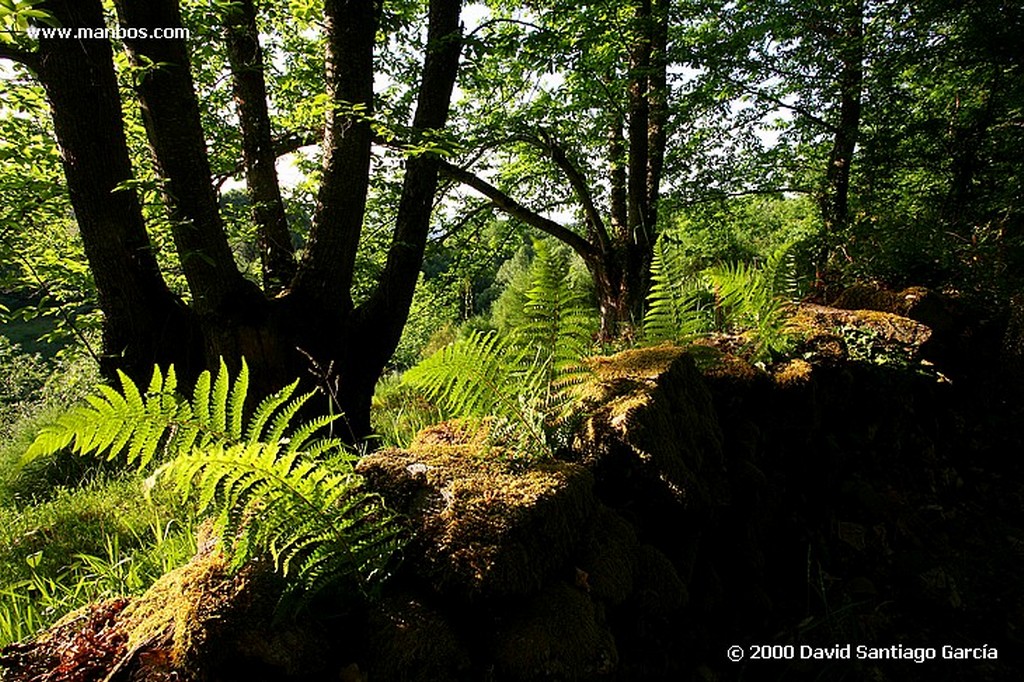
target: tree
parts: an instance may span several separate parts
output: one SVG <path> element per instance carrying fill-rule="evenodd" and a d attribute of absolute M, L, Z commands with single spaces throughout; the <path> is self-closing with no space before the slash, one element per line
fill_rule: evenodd
<path fill-rule="evenodd" d="M 463 87 L 473 95 L 465 113 L 472 156 L 460 165 L 444 162 L 443 173 L 485 196 L 495 207 L 518 220 L 565 243 L 581 257 L 591 275 L 601 315 L 601 337 L 608 339 L 631 328 L 642 319 L 657 221 L 669 118 L 667 85 L 669 12 L 668 0 L 633 0 L 625 3 L 608 1 L 569 10 L 563 5 L 531 4 L 533 14 L 521 15 L 504 3 L 492 3 L 496 15 L 477 29 L 470 42 L 476 55 Z M 543 215 L 548 208 L 573 206 L 579 214 L 579 221 L 563 223 Z M 487 179 L 484 170 L 470 170 L 473 161 L 500 165 L 498 183 Z M 543 207 L 541 196 L 557 198 Z"/>
<path fill-rule="evenodd" d="M 753 3 L 705 2 L 710 34 L 718 37 L 717 44 L 703 54 L 701 80 L 719 99 L 731 105 L 718 113 L 726 121 L 738 121 L 741 134 L 775 129 L 783 152 L 748 139 L 745 145 L 746 153 L 761 157 L 762 174 L 772 179 L 759 187 L 811 193 L 818 206 L 822 224 L 815 256 L 819 284 L 823 284 L 842 238 L 848 228 L 850 216 L 850 186 L 860 128 L 865 85 L 866 43 L 865 28 L 870 11 L 865 0 L 837 0 L 828 3 L 783 0 Z M 759 181 L 746 179 L 748 186 Z"/>
<path fill-rule="evenodd" d="M 192 378 L 224 356 L 234 363 L 245 356 L 253 374 L 255 394 L 267 394 L 312 366 L 346 415 L 350 439 L 365 436 L 369 429 L 369 406 L 374 384 L 398 342 L 408 311 L 424 250 L 440 162 L 436 147 L 420 144 L 405 160 L 401 195 L 387 258 L 378 286 L 358 305 L 352 299 L 354 267 L 366 210 L 374 135 L 375 42 L 382 29 L 382 5 L 368 0 L 325 0 L 323 4 L 325 115 L 322 143 L 323 164 L 316 213 L 300 261 L 294 262 L 285 238 L 268 145 L 268 107 L 261 83 L 267 64 L 253 26 L 257 8 L 253 2 L 219 3 L 243 137 L 243 161 L 261 240 L 265 281 L 262 289 L 239 272 L 229 246 L 215 192 L 188 47 L 184 38 L 156 39 L 157 30 L 182 27 L 181 8 L 176 0 L 117 0 L 116 7 L 153 161 L 159 174 L 175 250 L 189 288 L 185 297 L 172 293 L 160 271 L 135 187 L 112 48 L 105 36 L 71 39 L 41 34 L 37 45 L 5 45 L 0 56 L 29 68 L 45 89 L 63 162 L 69 195 L 104 316 L 103 370 L 123 369 L 138 382 L 145 379 L 155 363 L 175 363 L 181 375 Z M 459 23 L 461 0 L 431 0 L 414 116 L 407 126 L 411 144 L 444 129 L 461 50 Z M 102 0 L 47 0 L 38 7 L 62 27 L 91 29 L 98 36 L 106 26 Z"/>

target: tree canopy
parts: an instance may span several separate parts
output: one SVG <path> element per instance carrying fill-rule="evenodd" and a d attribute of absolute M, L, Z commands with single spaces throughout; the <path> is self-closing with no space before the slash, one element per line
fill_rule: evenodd
<path fill-rule="evenodd" d="M 10 0 L 0 4 L 0 141 L 2 285 L 6 292 L 29 291 L 38 306 L 55 305 L 68 320 L 97 308 L 103 366 L 143 381 L 155 363 L 175 363 L 185 381 L 224 358 L 234 366 L 247 357 L 256 394 L 267 394 L 300 374 L 321 385 L 345 412 L 354 438 L 366 435 L 372 388 L 396 351 L 408 364 L 436 328 L 485 312 L 501 287 L 498 268 L 539 232 L 564 243 L 588 272 L 605 342 L 633 334 L 644 316 L 657 237 L 670 232 L 698 265 L 765 258 L 784 242 L 797 238 L 818 297 L 829 298 L 854 279 L 933 285 L 1000 307 L 1020 288 L 1024 85 L 1017 42 L 1024 17 L 1016 3 L 864 0 L 732 2 L 717 0 L 606 0 L 574 6 L 548 2 L 515 2 L 295 0 L 286 4 L 243 0 Z M 72 40 L 60 30 L 91 30 Z"/>

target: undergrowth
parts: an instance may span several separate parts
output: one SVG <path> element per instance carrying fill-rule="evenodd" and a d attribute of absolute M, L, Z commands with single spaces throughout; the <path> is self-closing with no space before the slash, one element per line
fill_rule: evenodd
<path fill-rule="evenodd" d="M 571 284 L 567 256 L 544 241 L 535 242 L 535 258 L 530 270 L 530 284 L 523 297 L 513 330 L 505 335 L 492 331 L 476 331 L 451 343 L 406 372 L 402 382 L 424 393 L 440 407 L 442 416 L 479 420 L 488 418 L 487 433 L 490 441 L 513 459 L 527 462 L 553 457 L 572 421 L 573 388 L 584 381 L 588 372 L 583 360 L 592 350 L 597 321 L 583 291 Z"/>
<path fill-rule="evenodd" d="M 296 416 L 313 393 L 296 394 L 297 381 L 264 399 L 247 420 L 243 411 L 248 392 L 248 370 L 243 360 L 240 373 L 233 381 L 223 361 L 215 379 L 209 371 L 200 375 L 189 400 L 179 394 L 173 366 L 165 374 L 157 367 L 144 394 L 125 374 L 121 374 L 121 392 L 101 384 L 82 406 L 71 409 L 40 433 L 26 454 L 28 460 L 69 448 L 80 454 L 111 459 L 122 457 L 141 472 L 156 466 L 148 481 L 172 488 L 202 516 L 214 516 L 223 548 L 234 570 L 258 558 L 267 558 L 287 580 L 287 597 L 297 598 L 300 604 L 331 583 L 350 578 L 362 586 L 381 576 L 399 543 L 397 527 L 379 497 L 363 490 L 361 478 L 353 472 L 354 457 L 345 452 L 339 439 L 317 435 L 339 416 L 324 416 L 293 425 Z"/>
<path fill-rule="evenodd" d="M 101 475 L 78 487 L 57 487 L 47 500 L 26 506 L 0 506 L 0 645 L 20 640 L 53 623 L 65 613 L 97 599 L 141 593 L 159 576 L 185 562 L 194 553 L 193 524 L 169 495 L 155 495 L 141 505 L 145 486 L 139 477 Z"/>

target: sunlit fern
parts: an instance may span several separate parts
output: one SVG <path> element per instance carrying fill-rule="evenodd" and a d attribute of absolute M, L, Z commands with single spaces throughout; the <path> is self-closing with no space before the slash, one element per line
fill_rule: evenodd
<path fill-rule="evenodd" d="M 122 455 L 142 470 L 152 461 L 160 462 L 149 481 L 169 483 L 196 504 L 200 514 L 216 516 L 223 546 L 235 569 L 256 558 L 267 557 L 287 580 L 289 591 L 306 599 L 333 582 L 349 577 L 364 585 L 380 577 L 400 542 L 396 524 L 378 496 L 366 491 L 353 468 L 354 458 L 346 454 L 339 440 L 317 435 L 336 417 L 319 417 L 294 425 L 297 413 L 313 394 L 296 394 L 297 381 L 264 399 L 246 420 L 244 406 L 248 390 L 248 370 L 245 362 L 233 383 L 223 361 L 214 381 L 208 371 L 199 376 L 190 401 L 179 394 L 173 366 L 165 374 L 156 367 L 145 394 L 125 375 L 120 373 L 121 392 L 102 384 L 85 404 L 72 408 L 41 432 L 25 454 L 27 460 L 68 448 L 80 454 L 115 458 Z"/>
<path fill-rule="evenodd" d="M 588 371 L 582 360 L 592 351 L 595 320 L 584 293 L 572 287 L 569 280 L 567 258 L 543 241 L 537 241 L 530 284 L 516 330 L 506 337 L 493 332 L 477 332 L 446 347 L 408 371 L 402 380 L 427 394 L 450 416 L 472 418 L 490 417 L 488 430 L 492 441 L 500 443 L 520 457 L 531 459 L 551 457 L 558 444 L 559 430 L 571 416 L 574 388 L 584 381 Z"/>
<path fill-rule="evenodd" d="M 645 339 L 649 342 L 688 342 L 701 335 L 713 332 L 738 333 L 747 339 L 747 352 L 754 361 L 763 361 L 787 351 L 793 345 L 789 321 L 790 301 L 795 297 L 798 284 L 796 277 L 792 244 L 777 250 L 761 268 L 744 262 L 719 265 L 700 271 L 693 270 L 682 253 L 664 234 L 656 244 L 652 266 L 652 281 L 644 324 Z"/>

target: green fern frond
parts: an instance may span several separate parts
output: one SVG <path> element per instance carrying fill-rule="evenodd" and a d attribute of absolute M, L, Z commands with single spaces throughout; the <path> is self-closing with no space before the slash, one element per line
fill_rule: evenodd
<path fill-rule="evenodd" d="M 803 240 L 793 240 L 776 249 L 766 260 L 763 268 L 765 280 L 768 284 L 773 295 L 792 302 L 800 299 L 805 286 L 804 279 L 800 276 L 799 259 L 799 252 L 804 246 Z"/>
<path fill-rule="evenodd" d="M 294 593 L 313 594 L 328 582 L 346 575 L 367 576 L 380 572 L 400 542 L 398 529 L 379 497 L 362 489 L 362 479 L 353 472 L 350 463 L 335 462 L 331 467 L 302 453 L 283 451 L 280 444 L 255 442 L 200 450 L 172 461 L 165 474 L 185 497 L 196 502 L 200 513 L 219 515 L 221 536 L 235 569 L 263 554 L 268 554 Z"/>
<path fill-rule="evenodd" d="M 397 527 L 379 497 L 365 491 L 354 469 L 354 458 L 336 455 L 344 447 L 338 439 L 317 436 L 339 415 L 316 417 L 292 428 L 293 419 L 312 393 L 295 396 L 297 381 L 261 401 L 246 425 L 244 411 L 248 388 L 248 368 L 243 360 L 240 374 L 233 382 L 223 361 L 214 380 L 207 371 L 198 378 L 191 401 L 179 396 L 173 367 L 165 375 L 157 367 L 144 395 L 126 375 L 120 374 L 121 393 L 103 384 L 84 404 L 70 410 L 41 432 L 24 456 L 29 459 L 70 447 L 75 452 L 113 458 L 121 454 L 142 469 L 159 454 L 166 461 L 149 479 L 170 482 L 203 513 L 218 516 L 223 544 L 235 569 L 259 556 L 269 556 L 295 593 L 310 594 L 345 575 L 365 581 L 380 574 L 400 542 Z"/>
<path fill-rule="evenodd" d="M 651 268 L 651 285 L 647 300 L 647 310 L 643 325 L 645 339 L 652 343 L 685 341 L 711 330 L 714 323 L 712 299 L 706 280 L 693 270 L 684 258 L 682 252 L 667 234 L 663 234 L 655 244 Z"/>
<path fill-rule="evenodd" d="M 540 239 L 535 244 L 535 256 L 530 272 L 530 285 L 517 318 L 521 323 L 506 338 L 494 333 L 477 332 L 446 347 L 406 372 L 402 381 L 421 391 L 450 416 L 473 418 L 488 417 L 488 433 L 490 440 L 526 459 L 552 457 L 554 450 L 551 430 L 570 415 L 574 389 L 584 382 L 590 371 L 582 359 L 591 354 L 596 320 L 587 302 L 585 293 L 572 287 L 568 275 L 568 257 Z"/>
<path fill-rule="evenodd" d="M 656 243 L 652 266 L 652 283 L 648 299 L 648 310 L 644 322 L 644 335 L 648 342 L 687 341 L 699 335 L 714 331 L 742 334 L 748 339 L 747 349 L 753 360 L 764 361 L 789 349 L 792 343 L 787 299 L 793 299 L 798 283 L 795 273 L 795 253 L 791 245 L 777 250 L 762 268 L 743 262 L 721 264 L 695 273 L 685 260 L 682 252 L 666 233 Z"/>
<path fill-rule="evenodd" d="M 481 417 L 491 415 L 506 398 L 505 392 L 517 393 L 522 380 L 521 369 L 524 359 L 522 351 L 494 332 L 476 331 L 470 336 L 450 344 L 406 372 L 403 380 L 422 391 L 441 406 L 448 414 L 467 417 Z"/>

